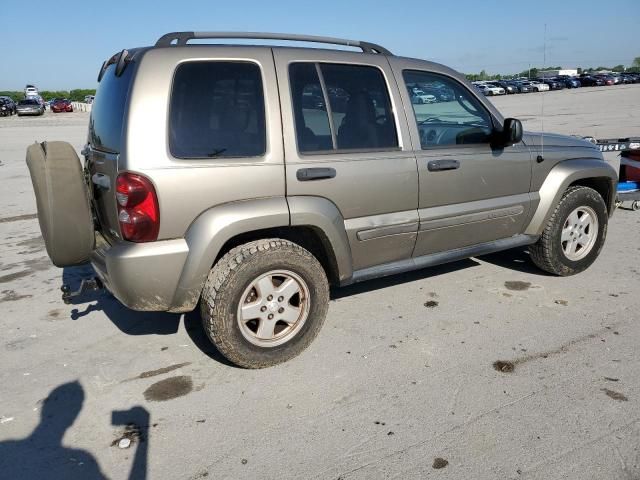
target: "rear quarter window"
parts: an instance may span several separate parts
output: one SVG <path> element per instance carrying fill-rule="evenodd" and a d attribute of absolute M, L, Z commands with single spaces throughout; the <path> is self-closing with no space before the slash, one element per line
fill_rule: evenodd
<path fill-rule="evenodd" d="M 233 157 L 253 157 L 265 155 L 266 148 L 265 107 L 261 72 L 259 66 L 253 63 L 238 61 L 196 61 L 180 64 L 175 72 L 171 96 L 169 120 L 169 145 L 171 154 L 175 157 L 183 159 Z"/>
<path fill-rule="evenodd" d="M 111 64 L 106 70 L 97 90 L 90 117 L 89 136 L 92 147 L 101 150 L 114 153 L 120 153 L 122 146 L 123 126 L 126 106 L 135 69 L 133 64 L 128 65 L 118 78 L 115 74 L 115 64 Z"/>

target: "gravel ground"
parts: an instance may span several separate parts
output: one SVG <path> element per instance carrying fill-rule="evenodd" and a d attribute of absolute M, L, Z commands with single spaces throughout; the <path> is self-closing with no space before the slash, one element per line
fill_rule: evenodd
<path fill-rule="evenodd" d="M 25 147 L 34 140 L 67 140 L 80 149 L 86 138 L 87 113 L 47 114 L 41 118 L 0 118 L 0 310 L 4 328 L 0 374 L 0 469 L 2 478 L 245 478 L 369 479 L 373 478 L 504 479 L 640 479 L 640 322 L 639 213 L 617 210 L 601 257 L 587 272 L 571 278 L 549 277 L 531 266 L 524 251 L 514 250 L 334 291 L 324 330 L 307 351 L 291 362 L 261 371 L 242 370 L 226 364 L 204 339 L 196 312 L 183 316 L 129 311 L 107 295 L 97 294 L 78 306 L 61 303 L 59 287 L 63 280 L 76 284 L 87 268 L 57 269 L 48 261 L 35 216 L 35 204 L 24 159 Z M 640 85 L 500 97 L 493 101 L 505 115 L 523 118 L 526 128 L 539 129 L 541 101 L 545 100 L 545 131 L 598 136 L 640 135 Z"/>

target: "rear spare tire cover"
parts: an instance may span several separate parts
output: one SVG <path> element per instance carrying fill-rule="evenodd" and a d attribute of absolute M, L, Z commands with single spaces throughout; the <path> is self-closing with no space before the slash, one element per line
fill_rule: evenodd
<path fill-rule="evenodd" d="M 36 143 L 28 147 L 26 160 L 30 173 L 36 199 L 39 223 L 48 254 L 53 264 L 59 267 L 71 266 L 86 263 L 95 244 L 95 237 L 88 193 L 80 160 L 73 147 L 68 142 L 56 141 L 54 142 Z"/>

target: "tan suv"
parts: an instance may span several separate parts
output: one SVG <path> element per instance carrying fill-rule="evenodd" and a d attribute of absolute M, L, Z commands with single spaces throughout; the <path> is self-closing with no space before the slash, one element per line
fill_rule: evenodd
<path fill-rule="evenodd" d="M 318 334 L 327 313 L 330 285 L 338 286 L 528 244 L 535 264 L 557 275 L 571 275 L 587 268 L 597 258 L 605 239 L 608 217 L 613 213 L 617 176 L 593 144 L 573 137 L 523 132 L 519 120 L 505 118 L 460 74 L 442 65 L 393 55 L 383 47 L 366 42 L 294 35 L 180 32 L 164 35 L 154 46 L 121 51 L 103 64 L 90 120 L 84 168 L 70 144 L 52 141 L 30 146 L 27 157 L 37 199 L 40 224 L 50 257 L 58 267 L 91 262 L 98 277 L 88 285 L 105 287 L 124 304 L 135 310 L 186 312 L 200 305 L 204 328 L 220 352 L 238 365 L 255 369 L 282 362 L 300 353 Z M 316 42 L 341 49 L 222 44 L 222 38 Z M 414 91 L 430 92 L 435 102 L 416 102 Z M 213 44 L 188 44 L 191 39 L 211 39 Z M 67 288 L 63 297 L 69 302 L 73 295 Z"/>

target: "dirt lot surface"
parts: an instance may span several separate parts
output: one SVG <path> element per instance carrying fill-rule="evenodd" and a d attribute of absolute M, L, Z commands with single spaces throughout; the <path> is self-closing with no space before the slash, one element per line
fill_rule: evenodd
<path fill-rule="evenodd" d="M 203 337 L 198 313 L 179 315 L 131 312 L 106 294 L 97 294 L 76 306 L 63 304 L 58 290 L 63 281 L 76 285 L 89 268 L 56 269 L 48 260 L 35 215 L 35 203 L 24 159 L 26 145 L 36 140 L 69 140 L 79 151 L 86 139 L 87 113 L 47 114 L 41 118 L 0 118 L 0 310 L 3 328 L 0 371 L 0 478 L 141 478 L 414 479 L 640 479 L 640 260 L 640 213 L 619 209 L 613 217 L 603 254 L 588 272 L 569 278 L 550 277 L 533 268 L 523 250 L 509 251 L 334 291 L 327 321 L 317 340 L 299 357 L 281 366 L 259 371 L 242 370 L 226 364 Z M 545 131 L 608 137 L 640 134 L 640 84 L 504 97 L 493 100 L 504 115 L 523 118 L 526 128 L 539 130 L 542 94 L 545 102 Z"/>

